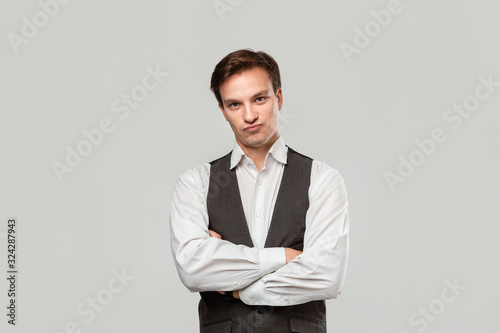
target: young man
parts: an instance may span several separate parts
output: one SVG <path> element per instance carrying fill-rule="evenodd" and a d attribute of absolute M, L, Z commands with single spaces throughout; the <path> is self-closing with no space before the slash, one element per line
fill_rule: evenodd
<path fill-rule="evenodd" d="M 181 281 L 192 292 L 199 292 L 201 296 L 198 308 L 201 332 L 326 332 L 325 300 L 337 297 L 343 285 L 346 272 L 349 244 L 349 223 L 346 191 L 343 179 L 339 172 L 323 163 L 301 154 L 284 144 L 278 130 L 278 116 L 283 104 L 279 66 L 269 54 L 249 50 L 239 50 L 229 54 L 218 63 L 212 75 L 211 86 L 223 115 L 235 134 L 234 149 L 225 156 L 190 170 L 180 176 L 176 183 L 170 218 L 172 252 Z"/>

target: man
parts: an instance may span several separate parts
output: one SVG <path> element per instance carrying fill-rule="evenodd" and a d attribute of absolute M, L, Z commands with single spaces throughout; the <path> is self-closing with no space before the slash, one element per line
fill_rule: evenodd
<path fill-rule="evenodd" d="M 187 171 L 176 182 L 170 218 L 172 252 L 181 281 L 192 292 L 199 292 L 201 296 L 198 308 L 201 332 L 326 332 L 325 300 L 337 297 L 343 285 L 346 271 L 349 243 L 348 237 L 349 231 L 347 196 L 343 179 L 339 172 L 323 163 L 301 154 L 284 144 L 278 130 L 278 116 L 283 104 L 279 66 L 269 54 L 249 50 L 239 50 L 229 54 L 218 63 L 212 75 L 211 86 L 223 115 L 234 133 L 236 142 L 232 151 L 221 158 Z"/>

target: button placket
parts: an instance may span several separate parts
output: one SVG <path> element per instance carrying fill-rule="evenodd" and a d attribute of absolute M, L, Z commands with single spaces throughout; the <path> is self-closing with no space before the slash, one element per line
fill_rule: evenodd
<path fill-rule="evenodd" d="M 262 184 L 262 180 L 260 179 L 263 169 L 257 173 L 254 188 L 254 203 L 255 211 L 254 216 L 255 214 L 254 223 L 255 221 L 256 240 L 255 245 L 257 248 L 261 248 L 261 244 L 260 240 L 262 236 L 261 236 L 264 231 L 263 228 L 263 210 L 262 212 L 263 204 L 263 187 L 259 186 Z"/>

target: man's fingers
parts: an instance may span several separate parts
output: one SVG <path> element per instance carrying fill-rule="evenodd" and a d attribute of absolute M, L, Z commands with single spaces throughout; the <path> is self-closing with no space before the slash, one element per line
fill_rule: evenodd
<path fill-rule="evenodd" d="M 210 230 L 209 231 L 209 235 L 210 237 L 214 237 L 220 239 L 222 239 L 221 235 L 214 231 Z"/>
<path fill-rule="evenodd" d="M 234 290 L 233 293 L 233 297 L 236 299 L 240 299 L 239 292 L 238 290 Z M 217 292 L 223 295 L 225 295 L 225 292 L 223 291 L 219 291 Z"/>
<path fill-rule="evenodd" d="M 299 255 L 303 253 L 302 251 L 296 250 L 289 248 L 285 248 L 286 260 L 286 264 L 287 264 L 292 260 Z"/>

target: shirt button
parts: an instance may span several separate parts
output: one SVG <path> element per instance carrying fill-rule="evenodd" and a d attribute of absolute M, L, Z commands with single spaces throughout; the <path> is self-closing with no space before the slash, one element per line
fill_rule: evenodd
<path fill-rule="evenodd" d="M 257 301 L 253 298 L 251 298 L 250 301 L 252 304 L 255 304 L 256 302 Z"/>
<path fill-rule="evenodd" d="M 290 300 L 288 299 L 286 299 L 285 302 L 288 306 L 290 304 Z"/>
<path fill-rule="evenodd" d="M 257 248 L 260 248 L 260 243 L 258 243 L 256 244 Z"/>
<path fill-rule="evenodd" d="M 262 180 L 259 179 L 258 181 L 258 185 L 262 185 Z"/>
<path fill-rule="evenodd" d="M 237 288 L 237 284 L 234 284 L 233 287 L 234 290 L 238 289 Z"/>
<path fill-rule="evenodd" d="M 258 212 L 257 210 L 255 214 L 258 218 L 260 215 L 259 210 Z"/>

